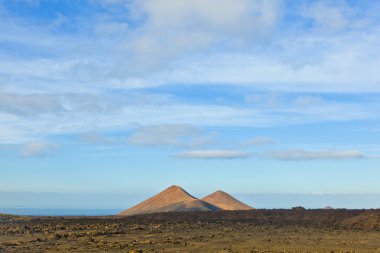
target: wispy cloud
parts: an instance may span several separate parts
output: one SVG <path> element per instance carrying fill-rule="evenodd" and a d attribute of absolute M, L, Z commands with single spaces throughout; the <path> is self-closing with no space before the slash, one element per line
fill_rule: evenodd
<path fill-rule="evenodd" d="M 267 127 L 322 122 L 378 120 L 380 106 L 376 99 L 370 101 L 363 92 L 380 92 L 379 73 L 380 57 L 378 47 L 380 40 L 380 24 L 377 13 L 380 8 L 379 3 L 354 3 L 342 0 L 333 3 L 322 1 L 296 2 L 289 8 L 287 2 L 272 0 L 254 0 L 156 1 L 92 0 L 79 3 L 78 11 L 39 17 L 35 10 L 22 16 L 8 8 L 9 1 L 1 1 L 0 36 L 0 143 L 24 143 L 57 135 L 82 135 L 82 141 L 105 143 L 100 136 L 88 136 L 88 133 L 100 133 L 133 131 L 128 140 L 130 144 L 145 146 L 201 146 L 213 139 L 201 129 L 209 127 Z M 361 93 L 361 101 L 334 101 L 324 97 L 325 92 L 344 93 Z M 206 94 L 210 86 L 217 87 L 223 86 L 221 97 L 236 94 L 241 97 L 228 103 L 218 103 L 211 99 L 216 94 Z M 160 88 L 177 87 L 198 85 L 201 95 L 175 94 L 175 88 L 159 94 Z M 250 145 L 269 144 L 270 140 L 249 140 Z M 45 1 L 24 0 L 42 6 Z M 94 12 L 81 12 L 92 7 Z M 144 127 L 132 128 L 137 123 Z"/>
<path fill-rule="evenodd" d="M 350 8 L 350 6 L 343 1 L 338 1 L 332 2 L 322 1 L 318 0 L 306 5 L 302 9 L 302 15 L 307 18 L 310 18 L 313 22 L 314 26 L 318 29 L 329 32 L 336 32 L 345 29 L 349 25 L 352 20 L 352 16 L 354 13 L 354 9 Z"/>
<path fill-rule="evenodd" d="M 260 137 L 256 137 L 256 138 L 244 141 L 242 143 L 243 146 L 253 146 L 268 145 L 275 144 L 275 142 L 272 138 L 264 136 L 258 136 Z"/>
<path fill-rule="evenodd" d="M 13 46 L 20 45 L 20 54 L 8 54 L 14 50 L 3 50 L 2 54 L 7 60 L 1 63 L 0 76 L 18 76 L 7 80 L 13 85 L 27 89 L 32 79 L 34 89 L 50 88 L 50 83 L 60 83 L 55 90 L 79 88 L 86 90 L 114 87 L 131 88 L 153 86 L 171 83 L 185 83 L 242 85 L 267 90 L 298 91 L 355 91 L 378 91 L 379 76 L 376 71 L 379 61 L 377 46 L 380 39 L 378 21 L 375 14 L 380 7 L 377 3 L 371 4 L 371 8 L 354 8 L 344 0 L 330 5 L 324 1 L 300 3 L 291 10 L 286 10 L 286 3 L 274 0 L 241 0 L 171 1 L 167 0 L 161 1 L 142 1 L 91 1 L 82 4 L 100 3 L 104 6 L 92 15 L 80 13 L 68 18 L 75 31 L 81 31 L 81 36 L 74 32 L 59 33 L 41 25 L 32 18 L 18 16 L 10 11 L 2 17 L 1 37 Z M 325 29 L 340 30 L 334 33 L 316 33 L 315 26 Z M 286 14 L 296 18 L 293 22 L 288 22 Z M 63 18 L 56 17 L 49 21 L 53 24 Z M 310 19 L 314 25 L 310 29 Z M 337 26 L 328 28 L 329 24 Z"/>
<path fill-rule="evenodd" d="M 192 125 L 186 124 L 162 124 L 158 125 L 155 125 L 140 127 L 131 134 L 128 139 L 128 143 L 133 145 L 150 146 L 177 146 L 181 147 L 186 146 L 201 146 L 211 141 L 210 136 L 203 131 L 199 128 Z"/>
<path fill-rule="evenodd" d="M 367 155 L 357 150 L 344 150 L 342 151 L 328 150 L 310 151 L 302 149 L 294 149 L 278 151 L 271 151 L 263 153 L 253 153 L 248 151 L 242 150 L 234 150 L 219 149 L 215 150 L 192 150 L 179 153 L 177 157 L 183 158 L 196 159 L 230 159 L 253 158 L 268 158 L 276 160 L 291 161 L 325 160 L 341 160 L 358 159 L 375 158 L 379 156 Z"/>
<path fill-rule="evenodd" d="M 290 149 L 292 150 L 277 151 L 273 151 L 266 154 L 269 158 L 281 160 L 292 160 L 296 161 L 309 160 L 335 160 L 356 159 L 360 159 L 367 158 L 367 156 L 361 152 L 357 150 L 352 150 L 336 151 L 332 150 L 316 151 L 309 151 L 301 149 Z"/>
<path fill-rule="evenodd" d="M 272 93 L 258 94 L 260 93 L 249 94 L 244 96 L 244 98 L 245 102 L 251 105 L 262 108 L 275 108 L 279 106 L 282 102 L 282 98 L 280 94 L 279 93 L 271 92 Z"/>
<path fill-rule="evenodd" d="M 296 99 L 297 103 L 283 95 L 284 98 L 278 101 L 276 106 L 269 107 L 251 106 L 235 106 L 236 100 L 230 103 L 220 104 L 205 100 L 198 103 L 187 101 L 187 97 L 179 97 L 174 95 L 162 93 L 131 93 L 127 92 L 119 95 L 110 93 L 97 94 L 79 93 L 45 94 L 39 93 L 20 95 L 13 93 L 5 93 L 1 95 L 0 106 L 0 143 L 20 143 L 36 139 L 44 139 L 56 135 L 73 134 L 78 135 L 94 132 L 136 131 L 130 141 L 138 145 L 154 143 L 156 137 L 148 136 L 144 142 L 143 137 L 137 135 L 141 133 L 160 135 L 157 131 L 162 131 L 167 133 L 178 134 L 177 138 L 187 139 L 189 145 L 191 138 L 193 144 L 205 142 L 209 142 L 214 137 L 201 132 L 208 127 L 227 127 L 231 126 L 254 127 L 263 127 L 295 125 L 305 123 L 350 121 L 379 118 L 380 105 L 376 99 L 370 99 L 364 102 L 329 101 L 301 95 Z M 265 142 L 269 145 L 270 140 L 248 140 L 256 145 Z M 189 131 L 184 129 L 184 125 L 192 126 L 198 130 Z M 169 125 L 183 125 L 176 129 L 169 129 Z M 174 143 L 179 141 L 169 137 L 167 142 Z M 136 123 L 142 126 L 135 129 Z M 157 127 L 149 127 L 153 125 Z"/>
<path fill-rule="evenodd" d="M 116 144 L 117 141 L 113 138 L 111 138 L 101 134 L 93 132 L 89 132 L 91 133 L 84 133 L 79 136 L 79 139 L 83 142 L 90 144 L 101 145 L 112 145 Z"/>
<path fill-rule="evenodd" d="M 58 113 L 64 110 L 60 103 L 52 96 L 44 94 L 31 94 L 27 95 L 9 94 L 0 94 L 0 111 L 13 114 L 27 116 L 33 116 L 44 113 L 54 113 L 52 114 Z"/>
<path fill-rule="evenodd" d="M 44 157 L 49 156 L 53 154 L 59 149 L 59 145 L 52 143 L 37 141 L 33 141 L 35 142 L 30 142 L 24 145 L 21 150 L 21 155 L 24 157 Z"/>
<path fill-rule="evenodd" d="M 295 105 L 300 106 L 322 106 L 327 104 L 329 103 L 325 101 L 321 98 L 316 96 L 306 95 L 303 95 L 299 96 L 293 101 Z"/>
<path fill-rule="evenodd" d="M 380 155 L 368 155 L 368 158 L 376 159 L 380 159 Z"/>
<path fill-rule="evenodd" d="M 221 45 L 230 48 L 238 48 L 265 35 L 276 26 L 279 16 L 278 1 L 274 0 L 263 1 L 259 0 L 250 1 L 246 0 L 227 0 L 217 1 L 213 0 L 197 1 L 188 1 L 184 0 L 174 1 L 169 0 L 157 1 L 133 1 L 128 8 L 135 10 L 135 17 L 147 16 L 148 17 L 137 30 L 135 36 L 124 45 L 125 53 L 133 57 L 133 62 L 127 62 L 126 73 L 137 74 L 141 71 L 154 71 L 161 70 L 171 65 L 170 63 L 192 53 L 206 53 L 209 48 Z M 215 7 L 216 3 L 218 7 L 216 11 Z"/>
<path fill-rule="evenodd" d="M 223 150 L 194 150 L 182 152 L 176 155 L 180 158 L 195 159 L 237 159 L 248 158 L 256 155 L 253 153 L 237 150 L 227 150 L 221 149 Z"/>

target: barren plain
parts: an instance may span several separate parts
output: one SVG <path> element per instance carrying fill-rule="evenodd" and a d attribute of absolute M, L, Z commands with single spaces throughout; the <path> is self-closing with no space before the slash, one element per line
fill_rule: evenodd
<path fill-rule="evenodd" d="M 0 252 L 261 252 L 326 252 L 330 253 L 363 252 L 380 252 L 380 210 L 347 210 L 343 209 L 329 210 L 305 210 L 301 208 L 297 208 L 290 210 L 259 210 L 237 211 L 161 213 L 122 217 L 118 216 L 96 217 L 36 217 L 0 215 Z"/>

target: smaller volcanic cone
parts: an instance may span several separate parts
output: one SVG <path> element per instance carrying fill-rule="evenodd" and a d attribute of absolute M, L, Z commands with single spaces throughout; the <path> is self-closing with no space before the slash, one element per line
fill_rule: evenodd
<path fill-rule="evenodd" d="M 202 200 L 211 204 L 223 210 L 250 210 L 255 209 L 241 202 L 230 195 L 227 193 L 219 190 L 203 198 Z"/>

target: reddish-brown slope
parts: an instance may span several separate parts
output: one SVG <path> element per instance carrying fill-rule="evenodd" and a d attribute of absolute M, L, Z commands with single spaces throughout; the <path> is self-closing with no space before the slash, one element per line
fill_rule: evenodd
<path fill-rule="evenodd" d="M 132 215 L 149 213 L 164 212 L 194 211 L 214 211 L 220 209 L 210 204 L 203 201 L 199 200 L 188 193 L 180 187 L 175 185 L 170 187 L 156 195 L 131 208 L 119 213 L 119 215 Z"/>
<path fill-rule="evenodd" d="M 156 210 L 155 212 L 181 212 L 202 211 L 220 211 L 221 209 L 209 203 L 202 200 L 197 199 L 195 200 L 180 202 L 166 206 Z"/>
<path fill-rule="evenodd" d="M 225 192 L 219 190 L 203 198 L 202 200 L 207 202 L 221 209 L 226 210 L 252 210 L 253 208 L 241 202 Z"/>

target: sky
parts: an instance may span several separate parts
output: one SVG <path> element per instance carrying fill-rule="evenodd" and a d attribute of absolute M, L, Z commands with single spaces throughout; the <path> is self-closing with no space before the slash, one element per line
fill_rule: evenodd
<path fill-rule="evenodd" d="M 380 37 L 380 2 L 369 0 L 141 0 L 0 0 L 0 208 L 21 207 L 126 208 L 174 184 L 179 185 L 200 198 L 220 188 L 253 206 L 262 208 L 289 207 L 297 204 L 315 208 L 325 206 L 357 208 L 380 208 Z"/>

